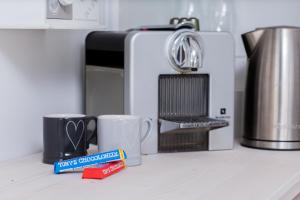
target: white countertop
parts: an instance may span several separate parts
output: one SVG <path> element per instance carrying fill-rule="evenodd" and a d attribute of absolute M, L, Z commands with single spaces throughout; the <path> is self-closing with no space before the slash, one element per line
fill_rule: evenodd
<path fill-rule="evenodd" d="M 81 173 L 70 173 L 57 175 L 53 174 L 53 166 L 41 163 L 42 153 L 36 154 L 21 159 L 17 159 L 6 162 L 0 162 L 0 199 L 33 200 L 51 200 L 70 199 L 74 200 L 93 199 L 104 199 L 157 200 L 171 200 L 228 199 L 256 199 L 290 199 L 300 192 L 300 151 L 271 151 L 250 149 L 236 145 L 234 150 L 224 151 L 208 151 L 185 153 L 176 153 L 149 155 L 143 157 L 143 165 L 136 167 L 131 167 L 103 180 L 81 180 Z"/>

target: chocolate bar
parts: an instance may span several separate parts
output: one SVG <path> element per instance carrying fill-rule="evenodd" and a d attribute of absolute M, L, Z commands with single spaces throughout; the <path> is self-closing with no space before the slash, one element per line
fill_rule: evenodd
<path fill-rule="evenodd" d="M 99 153 L 91 155 L 74 158 L 57 162 L 54 163 L 54 173 L 57 174 L 67 171 L 73 170 L 99 164 L 102 164 L 110 162 L 123 160 L 124 161 L 127 157 L 126 153 L 121 149 L 117 149 L 119 150 L 115 150 L 107 152 Z"/>
<path fill-rule="evenodd" d="M 117 162 L 113 162 L 101 165 L 101 166 L 90 168 L 85 168 L 83 172 L 82 178 L 85 179 L 102 179 L 114 174 L 120 171 L 126 167 L 125 162 L 123 161 L 115 161 Z"/>

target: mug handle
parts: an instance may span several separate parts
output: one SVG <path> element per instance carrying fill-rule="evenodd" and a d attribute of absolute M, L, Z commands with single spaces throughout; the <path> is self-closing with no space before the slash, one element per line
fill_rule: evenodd
<path fill-rule="evenodd" d="M 141 142 L 143 142 L 150 134 L 152 130 L 153 126 L 153 120 L 150 118 L 145 118 L 144 120 L 143 118 L 143 123 L 145 123 L 146 122 L 148 126 L 147 130 L 143 137 L 141 138 Z"/>
<path fill-rule="evenodd" d="M 93 121 L 95 122 L 95 129 L 92 131 L 87 130 L 87 135 L 86 144 L 88 148 L 87 149 L 89 148 L 89 144 L 93 142 L 91 141 L 95 139 L 96 141 L 97 139 L 97 117 L 91 116 L 87 116 L 86 119 L 86 128 L 90 122 Z"/>

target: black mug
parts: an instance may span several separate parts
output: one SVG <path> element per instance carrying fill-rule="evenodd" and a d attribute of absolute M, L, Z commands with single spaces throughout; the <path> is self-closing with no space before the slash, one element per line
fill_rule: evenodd
<path fill-rule="evenodd" d="M 74 157 L 83 156 L 87 154 L 87 150 L 91 141 L 95 140 L 97 133 L 97 117 L 88 116 L 81 114 L 51 114 L 43 117 L 43 144 L 44 148 L 43 157 L 43 162 L 48 164 L 52 164 L 57 161 L 74 158 Z M 88 127 L 92 122 L 93 120 L 96 127 L 89 131 Z"/>

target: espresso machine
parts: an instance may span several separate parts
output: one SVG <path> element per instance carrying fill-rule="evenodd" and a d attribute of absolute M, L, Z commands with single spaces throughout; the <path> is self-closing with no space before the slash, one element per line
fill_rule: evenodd
<path fill-rule="evenodd" d="M 149 154 L 160 152 L 170 152 L 208 150 L 224 150 L 233 148 L 234 128 L 234 45 L 232 36 L 228 33 L 218 32 L 197 32 L 192 26 L 186 25 L 172 25 L 165 27 L 143 27 L 123 32 L 111 32 L 99 31 L 90 33 L 86 38 L 85 97 L 86 113 L 91 115 L 120 114 L 138 115 L 144 117 L 150 117 L 153 121 L 154 127 L 149 135 L 142 144 L 142 153 Z"/>

